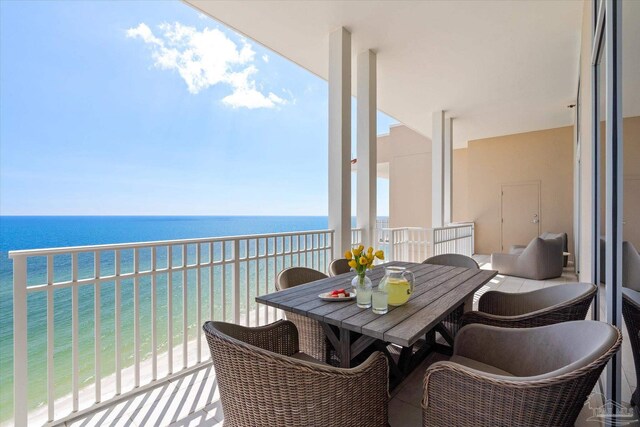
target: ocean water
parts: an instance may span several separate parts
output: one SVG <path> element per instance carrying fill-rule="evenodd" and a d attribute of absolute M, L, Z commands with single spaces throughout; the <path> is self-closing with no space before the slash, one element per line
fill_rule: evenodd
<path fill-rule="evenodd" d="M 12 264 L 7 253 L 12 250 L 149 241 L 327 229 L 327 217 L 255 217 L 249 216 L 207 217 L 13 217 L 1 216 L 0 221 L 0 422 L 12 418 L 13 396 L 13 339 Z M 28 295 L 29 405 L 32 409 L 43 404 L 46 398 L 46 335 L 47 301 L 44 291 Z M 54 292 L 54 368 L 56 397 L 67 395 L 71 390 L 70 376 L 71 366 L 71 289 L 59 289 Z M 80 388 L 94 382 L 94 285 L 79 287 L 79 310 Z M 102 377 L 115 372 L 114 343 L 114 313 L 115 283 L 103 283 L 100 288 Z M 133 282 L 121 281 L 122 316 L 121 331 L 124 358 L 123 367 L 133 363 Z M 150 305 L 150 278 L 139 282 L 140 301 L 141 347 L 142 359 L 151 353 L 149 330 L 151 322 Z M 167 351 L 166 286 L 167 275 L 157 277 L 157 300 L 158 352 Z M 28 285 L 46 283 L 46 259 L 36 259 L 28 264 Z M 70 256 L 55 256 L 54 260 L 55 280 L 69 280 L 71 276 Z M 173 313 L 182 316 L 182 277 L 174 277 L 173 282 Z M 244 280 L 250 283 L 265 275 L 266 263 L 244 270 Z M 182 261 L 180 251 L 166 252 L 159 249 L 156 258 L 159 267 L 166 263 L 170 255 L 176 266 Z M 93 277 L 93 259 L 79 259 L 79 278 Z M 112 253 L 103 253 L 100 262 L 102 274 L 113 273 L 115 264 Z M 189 299 L 189 325 L 188 336 L 195 338 L 199 325 L 195 324 L 193 299 Z M 208 272 L 202 272 L 201 280 L 207 283 L 209 273 L 215 283 L 221 283 L 222 270 L 215 268 Z M 182 317 L 174 321 L 173 341 L 176 346 L 182 339 Z M 132 270 L 132 252 L 123 254 L 121 265 L 123 272 Z M 189 294 L 195 295 L 195 272 L 190 272 L 185 285 Z M 203 313 L 220 312 L 222 301 L 216 295 L 214 307 L 203 306 Z M 140 252 L 140 266 L 142 271 L 150 265 L 150 253 Z M 220 248 L 214 248 L 213 254 L 202 253 L 203 259 L 220 257 Z M 202 301 L 209 301 L 208 287 L 202 289 Z M 189 263 L 193 262 L 195 249 L 191 248 L 187 254 Z M 242 302 L 241 310 L 253 309 Z M 270 264 L 270 271 L 283 266 Z M 248 247 L 249 252 L 264 249 Z M 241 301 L 253 299 L 243 295 Z M 215 288 L 213 293 L 220 293 L 221 289 Z"/>

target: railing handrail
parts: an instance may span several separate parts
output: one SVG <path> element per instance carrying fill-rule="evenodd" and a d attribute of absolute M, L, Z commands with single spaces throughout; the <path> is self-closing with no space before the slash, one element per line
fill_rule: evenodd
<path fill-rule="evenodd" d="M 445 226 L 439 227 L 435 227 L 434 230 L 446 229 L 461 228 L 466 228 L 474 225 L 474 223 L 472 222 L 470 223 L 458 223 L 450 224 Z"/>
<path fill-rule="evenodd" d="M 385 231 L 413 230 L 438 230 L 447 229 L 466 228 L 472 226 L 474 226 L 474 222 L 465 222 L 463 223 L 454 223 L 440 227 L 423 227 L 415 226 L 393 227 L 388 227 L 378 228 L 378 230 Z"/>
<path fill-rule="evenodd" d="M 432 230 L 432 228 L 426 227 L 409 226 L 405 227 L 390 227 L 378 228 L 378 230 L 384 231 L 388 231 L 409 230 Z"/>
<path fill-rule="evenodd" d="M 283 232 L 259 234 L 239 235 L 215 237 L 199 238 L 181 239 L 154 241 L 96 245 L 75 246 L 52 248 L 20 250 L 13 250 L 8 252 L 9 258 L 28 256 L 40 256 L 75 253 L 98 251 L 144 248 L 203 243 L 211 243 L 238 240 L 250 240 L 291 236 L 296 236 L 323 233 L 334 233 L 334 230 L 326 229 L 320 230 L 307 230 L 288 232 Z"/>

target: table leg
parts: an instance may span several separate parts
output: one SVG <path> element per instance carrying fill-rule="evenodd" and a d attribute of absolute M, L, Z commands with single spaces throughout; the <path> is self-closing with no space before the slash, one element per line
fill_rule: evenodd
<path fill-rule="evenodd" d="M 352 344 L 352 332 L 343 328 L 338 328 L 338 334 L 335 333 L 334 328 L 323 322 L 320 323 L 327 337 L 336 351 L 340 360 L 340 367 L 351 367 L 351 360 L 369 347 L 369 346 L 377 341 L 376 339 L 365 335 L 360 335 Z"/>
<path fill-rule="evenodd" d="M 347 368 L 351 367 L 351 359 L 352 355 L 351 342 L 351 334 L 349 330 L 342 328 L 338 328 L 338 336 L 334 331 L 331 326 L 323 322 L 319 322 L 329 340 L 335 349 L 340 360 L 340 367 Z"/>
<path fill-rule="evenodd" d="M 389 363 L 390 375 L 390 381 L 392 380 L 396 381 L 389 387 L 392 389 L 401 382 L 404 378 L 404 374 L 399 368 L 397 364 L 390 353 L 387 348 L 387 343 L 380 340 L 376 342 L 376 349 L 381 352 L 384 353 L 387 358 Z"/>
<path fill-rule="evenodd" d="M 345 368 L 351 368 L 351 336 L 350 331 L 342 328 L 340 328 L 340 336 L 339 347 L 340 367 Z"/>
<path fill-rule="evenodd" d="M 472 311 L 473 309 L 473 302 L 474 294 L 471 294 L 464 302 L 464 312 Z"/>
<path fill-rule="evenodd" d="M 440 334 L 447 343 L 448 344 L 452 347 L 453 347 L 454 343 L 454 339 L 451 335 L 449 331 L 441 322 L 433 329 Z"/>
<path fill-rule="evenodd" d="M 405 377 L 410 372 L 410 368 L 412 359 L 413 351 L 413 345 L 408 347 L 403 347 L 400 354 L 398 362 L 398 367 Z"/>

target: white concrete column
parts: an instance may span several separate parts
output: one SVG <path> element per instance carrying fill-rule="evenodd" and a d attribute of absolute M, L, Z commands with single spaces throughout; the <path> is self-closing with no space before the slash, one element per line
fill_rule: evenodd
<path fill-rule="evenodd" d="M 445 118 L 444 136 L 443 159 L 443 223 L 446 225 L 452 222 L 452 157 L 453 135 L 453 118 Z"/>
<path fill-rule="evenodd" d="M 444 111 L 433 112 L 432 141 L 432 228 L 444 226 L 444 146 L 445 118 Z"/>
<path fill-rule="evenodd" d="M 376 54 L 370 50 L 368 50 L 359 54 L 357 58 L 357 186 L 357 228 L 362 229 L 362 240 L 364 245 L 373 245 L 377 213 L 377 127 Z"/>
<path fill-rule="evenodd" d="M 329 110 L 328 119 L 328 149 L 329 153 L 328 166 L 328 228 L 335 230 L 334 241 L 334 258 L 340 258 L 345 251 L 350 248 L 351 240 L 351 35 L 346 29 L 340 28 L 331 33 L 329 39 L 329 83 L 328 104 Z"/>

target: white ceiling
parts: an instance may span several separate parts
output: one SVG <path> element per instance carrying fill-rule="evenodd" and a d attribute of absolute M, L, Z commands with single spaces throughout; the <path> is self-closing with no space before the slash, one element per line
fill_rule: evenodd
<path fill-rule="evenodd" d="M 454 118 L 454 146 L 463 148 L 469 140 L 569 125 L 573 123 L 572 111 L 566 106 L 575 103 L 577 86 L 583 1 L 318 1 L 308 2 L 276 1 L 223 1 L 185 0 L 194 7 L 325 79 L 328 75 L 328 34 L 343 25 L 352 33 L 353 67 L 356 54 L 368 49 L 376 50 L 378 61 L 378 108 L 422 134 L 431 137 L 432 112 L 443 109 Z"/>

